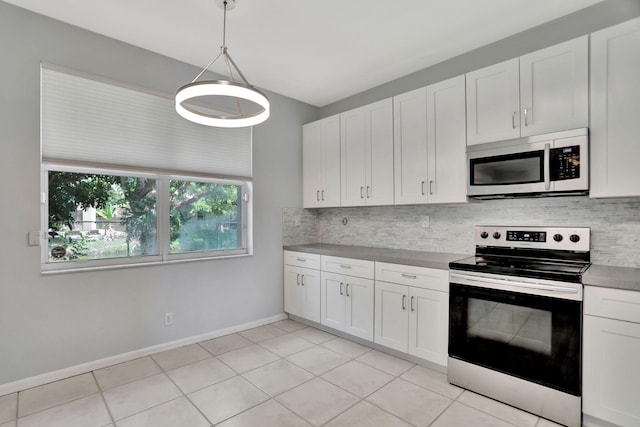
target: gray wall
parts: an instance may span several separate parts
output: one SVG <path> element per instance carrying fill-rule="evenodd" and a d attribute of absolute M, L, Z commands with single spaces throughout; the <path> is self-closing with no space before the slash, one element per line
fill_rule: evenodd
<path fill-rule="evenodd" d="M 267 122 L 254 128 L 254 256 L 240 258 L 45 276 L 40 275 L 40 248 L 27 246 L 27 231 L 40 229 L 40 183 L 39 86 L 40 60 L 167 93 L 174 93 L 177 87 L 192 79 L 200 69 L 0 2 L 0 53 L 2 57 L 0 103 L 0 192 L 2 199 L 0 219 L 0 385 L 51 371 L 276 315 L 283 312 L 281 215 L 283 206 L 301 206 L 301 124 L 317 119 L 317 108 L 271 93 L 272 115 Z M 162 325 L 165 311 L 173 311 L 175 324 L 169 328 Z"/>
<path fill-rule="evenodd" d="M 566 16 L 456 57 L 353 96 L 320 108 L 320 117 L 326 117 L 415 89 L 513 58 L 524 54 L 590 33 L 640 15 L 640 0 L 607 0 Z M 495 19 L 502 19 L 498 15 Z"/>

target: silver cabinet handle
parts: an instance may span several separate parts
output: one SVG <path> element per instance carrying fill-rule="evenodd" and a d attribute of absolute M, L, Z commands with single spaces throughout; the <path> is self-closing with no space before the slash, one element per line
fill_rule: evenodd
<path fill-rule="evenodd" d="M 421 181 L 421 194 L 424 195 L 425 195 L 425 181 Z"/>
<path fill-rule="evenodd" d="M 406 295 L 403 295 L 402 298 L 402 309 L 405 310 L 406 308 Z"/>
<path fill-rule="evenodd" d="M 367 186 L 366 189 L 366 197 L 369 198 L 371 197 L 370 192 L 370 186 Z"/>
<path fill-rule="evenodd" d="M 410 300 L 410 307 L 411 311 L 415 311 L 414 306 L 414 301 L 415 297 L 413 295 Z"/>
<path fill-rule="evenodd" d="M 415 279 L 418 277 L 415 275 L 409 275 L 411 274 L 401 273 L 402 277 L 411 279 Z"/>
<path fill-rule="evenodd" d="M 528 126 L 528 110 L 526 107 L 524 110 L 524 119 L 525 127 Z"/>
<path fill-rule="evenodd" d="M 516 114 L 515 110 L 512 114 L 512 126 L 514 130 L 516 128 L 515 119 Z"/>
<path fill-rule="evenodd" d="M 320 190 L 317 190 L 317 201 L 320 201 Z"/>
<path fill-rule="evenodd" d="M 364 188 L 362 185 L 360 188 L 360 196 L 362 200 L 364 198 L 363 193 Z"/>
<path fill-rule="evenodd" d="M 433 185 L 434 181 L 432 180 L 430 181 L 429 182 L 429 192 L 432 196 L 434 194 L 433 191 Z"/>
<path fill-rule="evenodd" d="M 342 282 L 340 282 L 340 295 L 344 295 L 343 289 L 344 283 Z"/>
<path fill-rule="evenodd" d="M 347 297 L 351 296 L 349 294 L 349 285 L 347 282 L 346 287 L 346 295 Z"/>
<path fill-rule="evenodd" d="M 340 264 L 340 267 L 346 269 L 350 269 L 352 268 L 351 265 Z"/>
<path fill-rule="evenodd" d="M 297 274 L 297 285 L 300 285 L 300 274 Z"/>
<path fill-rule="evenodd" d="M 304 286 L 305 286 L 304 279 L 305 275 L 303 275 L 305 274 L 301 275 L 301 285 Z"/>
<path fill-rule="evenodd" d="M 325 199 L 324 195 L 325 191 L 326 190 L 321 190 L 321 200 L 324 201 Z"/>

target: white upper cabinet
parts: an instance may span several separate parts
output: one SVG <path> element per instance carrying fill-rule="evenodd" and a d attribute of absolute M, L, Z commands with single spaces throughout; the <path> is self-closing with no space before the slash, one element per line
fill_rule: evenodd
<path fill-rule="evenodd" d="M 393 119 L 392 98 L 377 102 L 340 114 L 341 138 L 341 206 L 380 205 L 392 205 L 394 200 L 393 171 Z"/>
<path fill-rule="evenodd" d="M 307 208 L 340 206 L 340 118 L 338 114 L 321 120 L 303 125 L 303 206 Z"/>
<path fill-rule="evenodd" d="M 427 118 L 427 106 L 426 87 L 393 97 L 394 119 L 394 163 L 395 185 L 395 204 L 414 204 L 427 202 L 427 194 L 426 187 L 428 179 Z"/>
<path fill-rule="evenodd" d="M 455 203 L 466 202 L 466 186 L 467 170 L 466 166 L 465 89 L 465 76 L 460 76 L 431 85 L 427 87 L 427 137 L 428 159 L 428 181 L 426 188 L 429 203 Z"/>
<path fill-rule="evenodd" d="M 588 126 L 588 35 L 578 38 L 482 69 L 467 74 L 467 145 L 478 144 Z"/>
<path fill-rule="evenodd" d="M 439 203 L 466 202 L 466 175 L 465 88 L 465 76 L 459 76 L 394 97 L 394 140 L 395 204 Z"/>
<path fill-rule="evenodd" d="M 640 17 L 593 33 L 591 37 L 591 124 L 590 129 L 591 173 L 590 197 L 640 197 L 640 170 L 639 166 L 640 152 L 640 142 L 637 129 L 638 115 L 640 108 Z"/>
<path fill-rule="evenodd" d="M 520 57 L 520 122 L 521 136 L 527 136 L 588 126 L 588 36 L 581 37 L 541 50 Z"/>
<path fill-rule="evenodd" d="M 466 74 L 467 128 L 467 145 L 470 145 L 520 137 L 519 108 L 519 60 L 516 58 Z"/>

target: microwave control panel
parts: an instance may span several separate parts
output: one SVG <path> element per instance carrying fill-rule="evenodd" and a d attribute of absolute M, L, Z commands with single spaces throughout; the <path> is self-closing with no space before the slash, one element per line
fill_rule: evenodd
<path fill-rule="evenodd" d="M 567 147 L 554 148 L 550 150 L 550 177 L 551 181 L 557 181 L 580 178 L 580 147 L 576 145 Z"/>

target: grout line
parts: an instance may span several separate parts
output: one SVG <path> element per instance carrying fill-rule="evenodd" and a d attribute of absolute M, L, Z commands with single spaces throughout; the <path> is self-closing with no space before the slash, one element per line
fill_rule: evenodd
<path fill-rule="evenodd" d="M 113 426 L 117 426 L 116 425 L 115 419 L 112 413 L 111 409 L 106 401 L 103 390 L 95 375 L 95 371 L 91 371 L 91 375 L 92 375 L 97 386 L 99 391 L 100 397 L 105 407 L 113 425 Z"/>

